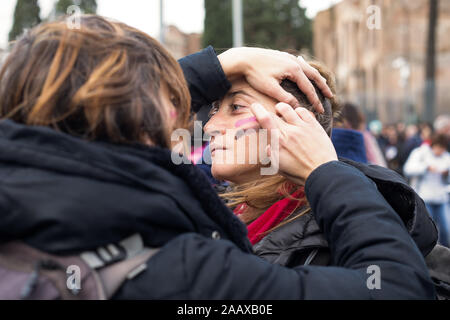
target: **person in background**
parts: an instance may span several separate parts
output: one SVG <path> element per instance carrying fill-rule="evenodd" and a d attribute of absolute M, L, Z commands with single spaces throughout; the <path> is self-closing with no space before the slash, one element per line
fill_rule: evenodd
<path fill-rule="evenodd" d="M 373 120 L 367 125 L 369 126 L 364 126 L 364 139 L 366 146 L 367 155 L 367 159 L 370 163 L 378 165 L 387 168 L 386 160 L 382 151 L 381 152 L 381 147 L 378 141 L 380 136 L 382 126 L 383 126 L 379 120 Z"/>
<path fill-rule="evenodd" d="M 397 173 L 401 174 L 401 169 L 398 162 L 398 156 L 400 141 L 396 126 L 391 124 L 384 127 L 383 126 L 381 141 L 380 145 L 383 145 L 382 149 L 389 169 L 396 171 Z"/>
<path fill-rule="evenodd" d="M 368 128 L 366 123 L 366 119 L 364 115 L 361 116 L 363 121 L 360 127 L 360 129 L 363 135 L 366 149 L 366 155 L 368 163 L 384 167 L 388 167 L 384 157 L 376 138 Z"/>
<path fill-rule="evenodd" d="M 403 137 L 403 142 L 399 142 L 398 154 L 397 158 L 400 172 L 404 175 L 403 168 L 408 158 L 412 151 L 420 146 L 423 142 L 422 136 L 418 126 L 414 124 L 409 124 L 405 129 Z"/>
<path fill-rule="evenodd" d="M 448 114 L 443 114 L 445 115 L 441 115 L 436 118 L 433 125 L 435 130 L 436 134 L 442 134 L 446 136 L 448 140 L 447 152 L 448 150 L 450 153 L 450 115 Z"/>
<path fill-rule="evenodd" d="M 332 139 L 337 151 L 340 156 L 360 162 L 378 165 L 383 167 L 387 167 L 385 159 L 377 140 L 372 133 L 368 130 L 365 117 L 356 105 L 349 103 L 345 103 L 339 116 L 337 117 L 333 131 Z"/>
<path fill-rule="evenodd" d="M 339 157 L 345 158 L 362 163 L 368 163 L 365 146 L 363 134 L 359 131 L 363 122 L 362 116 L 355 105 L 348 103 L 344 103 L 342 106 L 342 110 L 335 120 L 331 136 L 333 144 Z"/>
<path fill-rule="evenodd" d="M 442 134 L 447 137 L 447 152 L 450 152 L 450 114 L 445 114 L 438 116 L 435 120 L 433 124 L 436 134 Z M 447 193 L 449 196 L 449 200 L 447 203 L 446 208 L 447 226 L 447 230 L 450 230 L 450 185 L 448 185 L 447 189 Z"/>
<path fill-rule="evenodd" d="M 420 135 L 423 143 L 430 145 L 431 144 L 431 140 L 434 132 L 433 126 L 429 123 L 425 122 L 423 122 L 419 124 Z"/>
<path fill-rule="evenodd" d="M 413 150 L 404 167 L 404 173 L 411 178 L 411 184 L 424 201 L 431 216 L 438 226 L 439 232 L 439 240 L 442 245 L 449 246 L 449 241 L 448 214 L 446 211 L 446 204 L 449 202 L 447 190 L 450 165 L 450 155 L 446 150 L 448 142 L 447 137 L 441 134 L 433 136 L 429 145 L 425 143 L 417 149 Z"/>
<path fill-rule="evenodd" d="M 377 142 L 380 136 L 383 125 L 381 121 L 377 119 L 370 121 L 368 125 L 368 128 L 373 136 L 377 139 Z"/>
<path fill-rule="evenodd" d="M 386 161 L 385 150 L 389 143 L 387 135 L 387 125 L 380 122 L 380 124 L 376 124 L 371 126 L 377 128 L 375 129 L 371 129 L 373 133 L 376 129 L 377 135 L 376 133 L 378 143 L 385 159 Z"/>
<path fill-rule="evenodd" d="M 397 133 L 398 139 L 399 144 L 403 144 L 406 139 L 406 126 L 404 122 L 403 122 L 400 121 L 395 124 L 395 129 Z"/>

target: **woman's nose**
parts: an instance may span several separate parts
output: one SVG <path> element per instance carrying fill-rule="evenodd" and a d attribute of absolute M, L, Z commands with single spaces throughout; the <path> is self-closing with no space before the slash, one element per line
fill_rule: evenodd
<path fill-rule="evenodd" d="M 213 118 L 212 118 L 208 121 L 204 127 L 205 134 L 206 133 L 210 135 L 210 136 L 222 134 L 223 136 L 225 133 L 227 128 L 226 127 L 222 122 L 222 121 Z"/>

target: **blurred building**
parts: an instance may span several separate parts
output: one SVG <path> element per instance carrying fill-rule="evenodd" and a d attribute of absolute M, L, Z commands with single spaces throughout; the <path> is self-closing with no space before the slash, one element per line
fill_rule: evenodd
<path fill-rule="evenodd" d="M 314 57 L 323 62 L 335 72 L 341 98 L 360 104 L 369 118 L 377 118 L 387 123 L 398 121 L 414 121 L 416 115 L 423 116 L 424 108 L 425 70 L 429 4 L 429 0 L 343 0 L 327 10 L 318 13 L 314 22 Z M 439 14 L 436 35 L 437 40 L 436 75 L 437 96 L 436 101 L 436 114 L 450 113 L 450 31 L 450 1 L 439 1 Z M 378 15 L 381 21 L 375 21 Z"/>
<path fill-rule="evenodd" d="M 185 56 L 196 52 L 201 49 L 201 34 L 197 33 L 193 33 L 187 34 L 179 30 L 176 26 L 171 25 L 166 28 L 164 36 L 165 40 L 164 42 L 165 46 L 176 59 L 178 59 Z"/>
<path fill-rule="evenodd" d="M 6 51 L 4 49 L 0 48 L 0 66 L 2 65 L 3 61 L 6 57 Z"/>

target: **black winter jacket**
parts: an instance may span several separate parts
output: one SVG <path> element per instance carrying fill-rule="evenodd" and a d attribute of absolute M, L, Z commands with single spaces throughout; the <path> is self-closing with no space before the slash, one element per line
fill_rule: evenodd
<path fill-rule="evenodd" d="M 221 202 L 205 177 L 195 166 L 173 164 L 168 150 L 140 146 L 123 146 L 97 142 L 87 142 L 47 128 L 25 126 L 3 119 L 0 124 L 0 242 L 20 239 L 32 246 L 47 252 L 59 254 L 76 253 L 119 241 L 136 232 L 140 233 L 148 247 L 161 247 L 160 251 L 147 262 L 147 270 L 124 284 L 116 295 L 115 299 L 368 299 L 373 298 L 434 299 L 435 291 L 423 258 L 400 218 L 370 180 L 358 170 L 347 164 L 335 161 L 322 165 L 311 174 L 306 183 L 306 193 L 318 225 L 326 236 L 335 263 L 333 267 L 301 267 L 290 269 L 269 263 L 252 254 L 244 226 Z M 229 87 L 212 48 L 181 61 L 188 81 L 195 106 L 217 99 Z M 377 265 L 381 270 L 381 289 L 369 289 L 367 285 L 367 267 Z"/>
<path fill-rule="evenodd" d="M 254 246 L 255 254 L 275 264 L 291 267 L 307 264 L 316 265 L 333 265 L 333 261 L 325 235 L 321 231 L 314 218 L 314 214 L 310 212 L 276 229 L 266 236 Z M 354 167 L 375 183 L 376 187 L 399 216 L 424 257 L 428 255 L 437 243 L 437 230 L 435 225 L 427 211 L 423 201 L 406 182 L 403 178 L 394 171 L 374 165 L 367 165 L 340 157 L 341 161 Z M 302 212 L 305 208 L 299 208 L 293 216 Z"/>

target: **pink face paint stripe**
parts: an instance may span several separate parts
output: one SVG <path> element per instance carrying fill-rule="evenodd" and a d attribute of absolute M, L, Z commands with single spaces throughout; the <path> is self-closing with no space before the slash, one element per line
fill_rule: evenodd
<path fill-rule="evenodd" d="M 252 117 L 244 119 L 243 119 L 236 122 L 235 125 L 236 129 L 238 127 L 240 127 L 245 124 L 253 122 L 257 122 L 257 121 L 256 117 Z"/>

